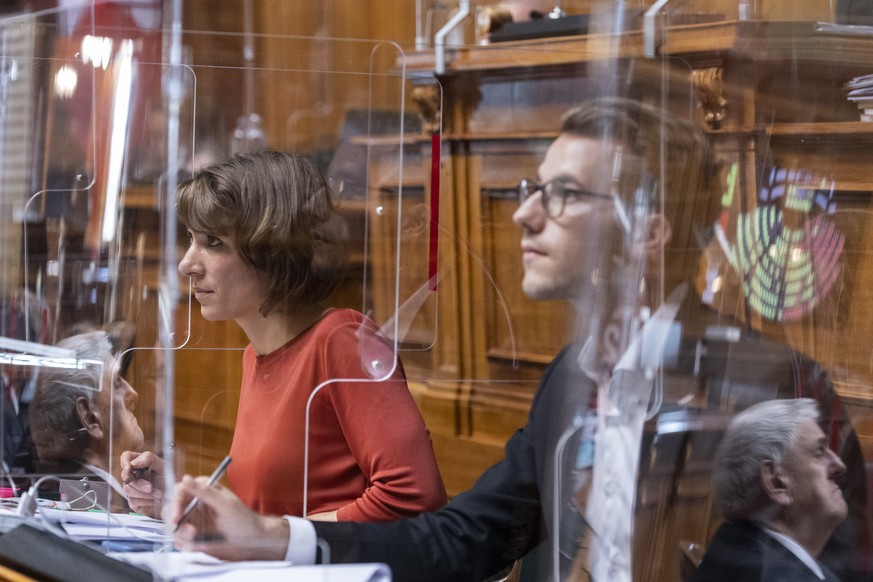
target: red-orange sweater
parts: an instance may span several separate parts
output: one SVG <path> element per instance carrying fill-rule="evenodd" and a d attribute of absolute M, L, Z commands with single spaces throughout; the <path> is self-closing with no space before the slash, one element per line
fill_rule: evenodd
<path fill-rule="evenodd" d="M 388 521 L 436 509 L 445 503 L 446 495 L 425 424 L 407 387 L 400 361 L 387 381 L 371 381 L 373 375 L 384 377 L 394 364 L 393 352 L 387 341 L 377 335 L 373 322 L 351 309 L 335 309 L 327 313 L 319 322 L 270 354 L 257 357 L 251 344 L 244 351 L 242 384 L 228 477 L 235 492 L 251 509 L 272 514 L 302 515 L 305 420 L 308 398 L 315 392 L 310 409 L 307 514 L 336 510 L 339 521 Z M 340 379 L 363 379 L 367 381 L 334 381 Z"/>

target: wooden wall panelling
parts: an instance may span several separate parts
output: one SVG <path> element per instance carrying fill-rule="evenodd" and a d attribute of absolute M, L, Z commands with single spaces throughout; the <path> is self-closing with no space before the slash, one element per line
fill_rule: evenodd
<path fill-rule="evenodd" d="M 455 380 L 465 372 L 461 361 L 463 345 L 460 340 L 462 336 L 461 308 L 460 260 L 457 239 L 458 224 L 456 207 L 459 203 L 454 186 L 456 182 L 454 165 L 451 161 L 450 145 L 443 142 L 440 169 L 440 205 L 438 265 L 440 279 L 437 293 L 436 338 L 430 379 L 438 382 Z M 428 182 L 426 188 L 428 203 L 430 205 L 432 193 Z M 425 158 L 430 159 L 432 151 L 427 145 Z M 450 391 L 455 389 L 446 387 Z M 429 170 L 426 175 L 430 176 Z"/>
<path fill-rule="evenodd" d="M 482 218 L 481 229 L 486 235 L 483 241 L 483 275 L 490 280 L 483 293 L 487 335 L 485 350 L 492 375 L 499 377 L 510 372 L 496 363 L 517 358 L 524 362 L 547 363 L 569 338 L 569 330 L 565 328 L 570 315 L 569 307 L 562 302 L 536 302 L 527 298 L 520 289 L 523 272 L 521 258 L 521 228 L 513 223 L 512 216 L 518 206 L 516 187 L 522 178 L 537 178 L 537 169 L 552 138 L 478 140 L 472 146 L 482 158 L 482 180 L 477 189 Z"/>
<path fill-rule="evenodd" d="M 835 35 L 812 35 L 808 23 L 768 23 L 739 28 L 740 36 L 726 63 L 725 74 L 732 88 L 746 97 L 730 113 L 747 118 L 744 127 L 765 127 L 767 132 L 750 141 L 754 157 L 745 164 L 750 173 L 773 162 L 782 167 L 807 170 L 833 183 L 836 212 L 828 218 L 846 237 L 839 280 L 813 313 L 794 323 L 777 324 L 753 317 L 753 325 L 774 339 L 785 342 L 820 362 L 834 377 L 839 377 L 838 388 L 847 398 L 853 416 L 862 419 L 869 417 L 868 405 L 873 382 L 868 351 L 851 338 L 869 337 L 869 319 L 852 315 L 860 305 L 853 297 L 857 292 L 866 301 L 866 288 L 863 282 L 869 278 L 867 262 L 859 259 L 867 254 L 866 228 L 869 223 L 870 195 L 873 190 L 873 173 L 867 160 L 873 133 L 870 124 L 858 122 L 858 109 L 845 98 L 844 83 L 856 75 L 869 72 L 867 65 L 873 45 L 869 39 Z M 763 175 L 747 181 L 747 196 L 753 201 Z"/>
<path fill-rule="evenodd" d="M 241 329 L 233 322 L 206 322 L 200 315 L 199 305 L 193 300 L 190 317 L 190 335 L 183 347 L 175 352 L 176 378 L 174 405 L 176 431 L 175 442 L 186 470 L 193 474 L 207 474 L 228 453 L 235 423 L 242 364 L 242 349 L 248 343 Z M 176 327 L 178 336 L 183 337 L 188 324 L 188 312 L 184 308 L 177 311 Z"/>
<path fill-rule="evenodd" d="M 196 78 L 197 119 L 183 119 L 183 123 L 194 124 L 198 140 L 214 139 L 221 155 L 228 151 L 230 134 L 243 110 L 243 77 L 240 72 L 217 67 L 231 63 L 241 62 L 243 46 L 241 36 L 196 32 L 184 33 L 182 42 L 186 49 L 183 55 L 188 64 L 194 65 L 190 74 Z M 242 11 L 243 3 L 236 0 L 219 0 L 213 3 L 202 0 L 184 3 L 184 22 L 186 31 L 241 32 L 243 24 Z"/>
<path fill-rule="evenodd" d="M 690 428 L 696 421 L 689 423 L 688 430 L 664 431 L 654 434 L 654 422 L 647 425 L 641 462 L 635 523 L 634 550 L 634 581 L 639 582 L 673 581 L 680 579 L 679 541 L 700 543 L 708 538 L 720 521 L 717 517 L 711 496 L 710 475 L 710 463 L 723 429 L 723 419 L 717 417 L 711 426 Z"/>
<path fill-rule="evenodd" d="M 461 380 L 475 380 L 479 377 L 476 372 L 481 369 L 477 347 L 478 339 L 474 321 L 474 309 L 472 303 L 474 291 L 471 266 L 472 261 L 471 248 L 474 253 L 471 228 L 471 215 L 473 208 L 470 198 L 470 185 L 478 176 L 477 160 L 471 159 L 466 142 L 451 141 L 449 145 L 451 155 L 450 162 L 453 168 L 450 186 L 456 200 L 454 207 L 454 237 L 458 246 L 456 255 L 457 265 L 456 277 L 459 284 L 458 309 L 455 315 L 458 319 L 460 334 L 458 338 L 460 350 L 459 355 L 460 364 L 458 372 Z M 462 417 L 462 434 L 469 434 L 470 429 L 467 423 L 467 419 Z M 469 398 L 469 392 L 465 392 L 465 398 Z"/>
<path fill-rule="evenodd" d="M 440 283 L 438 329 L 432 374 L 421 394 L 421 408 L 432 434 L 438 459 L 450 496 L 468 488 L 483 470 L 503 457 L 503 445 L 512 432 L 523 425 L 544 357 L 521 371 L 506 364 L 506 350 L 492 358 L 491 352 L 499 330 L 506 328 L 504 311 L 496 308 L 495 285 L 511 287 L 514 295 L 520 288 L 520 278 L 510 281 L 495 281 L 495 266 L 520 261 L 519 232 L 511 223 L 495 223 L 490 198 L 481 186 L 506 169 L 506 164 L 496 164 L 492 155 L 493 142 L 477 140 L 478 135 L 471 128 L 481 129 L 486 133 L 504 125 L 481 120 L 494 106 L 483 106 L 482 84 L 476 79 L 446 79 L 443 118 L 444 143 L 443 147 L 440 264 L 450 269 L 451 279 L 444 278 Z M 494 256 L 494 235 L 497 230 L 500 249 L 513 248 L 504 256 Z M 527 174 L 539 163 L 529 152 L 524 152 Z M 503 121 L 518 119 L 533 123 L 530 116 L 514 116 L 505 109 Z M 485 92 L 485 102 L 489 104 L 493 96 L 502 101 L 499 90 Z M 511 213 L 515 203 L 501 207 L 502 217 Z M 500 112 L 494 112 L 491 122 L 502 116 Z"/>
<path fill-rule="evenodd" d="M 258 96 L 258 110 L 264 118 L 264 125 L 273 147 L 303 151 L 319 149 L 334 143 L 343 111 L 333 107 L 333 103 L 328 101 L 328 94 L 335 95 L 337 90 L 335 78 L 326 74 L 316 75 L 284 73 L 272 74 L 272 85 L 264 85 Z M 256 61 L 269 69 L 333 70 L 328 44 L 291 41 L 279 38 L 284 35 L 295 36 L 330 37 L 328 14 L 332 11 L 330 3 L 282 2 L 256 2 L 256 30 L 266 35 L 258 40 Z"/>
<path fill-rule="evenodd" d="M 566 304 L 533 302 L 521 292 L 522 275 L 520 243 L 522 230 L 512 222 L 512 215 L 518 206 L 516 186 L 524 176 L 535 176 L 550 139 L 509 139 L 497 138 L 472 140 L 469 146 L 479 161 L 481 169 L 479 183 L 472 186 L 471 193 L 479 212 L 479 260 L 474 273 L 482 289 L 471 296 L 477 299 L 483 338 L 480 355 L 484 360 L 483 382 L 478 383 L 471 406 L 474 434 L 484 439 L 507 440 L 514 430 L 524 425 L 531 400 L 545 365 L 569 338 L 567 323 L 570 319 Z"/>
<path fill-rule="evenodd" d="M 415 319 L 400 353 L 411 388 L 428 426 L 445 483 L 451 495 L 465 490 L 476 476 L 468 463 L 459 461 L 481 458 L 481 451 L 464 437 L 470 431 L 457 403 L 469 393 L 469 383 L 461 381 L 465 367 L 462 357 L 464 350 L 460 330 L 465 324 L 462 317 L 460 285 L 456 202 L 453 187 L 454 165 L 449 161 L 441 165 L 442 205 L 441 209 L 438 290 L 426 300 L 423 310 Z M 371 147 L 368 159 L 370 229 L 371 251 L 369 261 L 371 271 L 374 317 L 381 323 L 394 314 L 396 280 L 400 269 L 399 298 L 400 304 L 426 282 L 430 227 L 430 145 L 428 140 L 411 140 L 405 145 L 400 246 L 400 264 L 396 264 L 399 178 L 396 147 Z M 458 446 L 459 436 L 464 443 Z"/>
<path fill-rule="evenodd" d="M 871 411 L 871 383 L 858 378 L 866 378 L 873 374 L 873 363 L 870 358 L 870 344 L 869 339 L 873 334 L 870 328 L 873 323 L 873 271 L 870 267 L 856 270 L 850 282 L 852 294 L 847 312 L 847 319 L 853 327 L 852 337 L 865 339 L 856 341 L 844 340 L 840 345 L 841 354 L 846 360 L 863 364 L 856 377 L 836 377 L 837 387 L 850 412 L 865 457 L 869 464 L 873 456 L 873 411 Z M 871 253 L 873 246 L 873 212 L 867 210 L 863 222 L 864 227 L 859 237 L 860 241 L 854 264 L 868 266 L 873 264 Z M 841 337 L 851 337 L 848 333 Z"/>
<path fill-rule="evenodd" d="M 457 335 L 441 337 L 443 342 L 455 342 L 451 355 L 456 363 L 453 378 L 440 378 L 436 385 L 445 393 L 446 389 L 454 391 L 454 402 L 449 404 L 454 410 L 454 434 L 446 430 L 447 448 L 441 452 L 441 468 L 450 475 L 445 479 L 452 495 L 464 490 L 471 482 L 452 481 L 451 476 L 456 474 L 475 478 L 469 467 L 462 467 L 457 453 L 474 458 L 493 458 L 493 447 L 477 442 L 473 437 L 474 427 L 470 409 L 470 403 L 480 379 L 481 355 L 476 349 L 477 344 L 481 345 L 477 321 L 481 317 L 473 290 L 471 265 L 474 261 L 472 244 L 470 184 L 478 175 L 477 161 L 471 158 L 466 144 L 449 140 L 443 147 L 450 154 L 445 164 L 451 167 L 448 193 L 444 187 L 441 201 L 450 201 L 449 207 L 448 238 L 453 247 L 451 254 L 454 285 L 449 288 L 450 297 L 443 288 L 442 305 L 452 304 L 452 308 L 441 311 L 439 323 L 447 322 Z M 441 218 L 446 216 L 446 205 L 442 205 Z M 437 362 L 438 367 L 445 367 L 445 362 Z"/>
<path fill-rule="evenodd" d="M 487 203 L 488 199 L 482 196 L 483 173 L 486 160 L 491 156 L 483 156 L 476 143 L 464 140 L 465 155 L 463 159 L 470 169 L 464 191 L 467 210 L 467 261 L 465 266 L 469 274 L 469 286 L 464 288 L 470 311 L 469 330 L 472 341 L 470 348 L 470 399 L 459 404 L 467 424 L 466 433 L 473 441 L 495 449 L 495 455 L 512 433 L 525 423 L 532 390 L 519 396 L 512 388 L 517 381 L 514 371 L 505 376 L 493 376 L 489 353 L 494 340 L 493 331 L 507 315 L 504 311 L 495 309 L 496 301 L 494 270 L 495 264 L 489 252 L 494 239 L 494 224 Z M 518 231 L 511 223 L 503 225 L 497 238 L 519 241 Z M 501 257 L 500 261 L 511 261 L 518 252 Z M 519 281 L 508 283 L 517 287 Z"/>
<path fill-rule="evenodd" d="M 442 146 L 442 161 L 440 165 L 440 211 L 439 272 L 441 276 L 437 293 L 436 338 L 429 375 L 424 376 L 420 403 L 421 411 L 430 430 L 437 458 L 448 493 L 452 496 L 464 491 L 479 474 L 479 462 L 487 462 L 493 458 L 493 451 L 484 451 L 469 439 L 470 425 L 464 404 L 469 402 L 471 389 L 469 372 L 470 316 L 469 296 L 463 294 L 468 276 L 464 269 L 470 256 L 465 249 L 466 242 L 463 231 L 464 202 L 459 193 L 463 191 L 465 168 L 457 162 L 457 154 L 452 143 L 444 142 Z M 428 201 L 433 194 L 427 184 Z M 427 160 L 430 156 L 430 147 L 426 147 Z"/>
<path fill-rule="evenodd" d="M 397 308 L 401 309 L 399 326 L 401 332 L 408 325 L 408 332 L 400 340 L 401 355 L 409 379 L 422 378 L 431 368 L 429 348 L 433 342 L 436 331 L 436 298 L 431 292 L 417 313 L 409 312 L 405 304 L 427 282 L 429 229 L 424 173 L 430 159 L 424 159 L 421 142 L 409 137 L 403 145 L 403 167 L 402 184 L 398 158 L 400 151 L 396 142 L 389 146 L 372 143 L 369 147 L 368 161 L 369 192 L 365 210 L 368 214 L 368 254 L 365 258 L 370 274 L 369 280 L 373 319 L 381 326 L 395 317 Z M 399 265 L 397 261 L 398 246 L 400 254 Z M 402 217 L 399 214 L 402 201 Z"/>
<path fill-rule="evenodd" d="M 856 188 L 860 197 L 848 211 L 867 212 L 863 196 L 869 177 L 862 156 L 870 131 L 856 122 L 845 126 L 847 111 L 839 85 L 856 73 L 869 44 L 854 39 L 809 37 L 808 24 L 721 23 L 713 26 L 687 27 L 667 36 L 661 48 L 677 56 L 667 62 L 630 58 L 614 71 L 630 79 L 641 97 L 658 101 L 663 93 L 659 79 L 668 74 L 670 106 L 681 112 L 696 111 L 689 85 L 693 68 L 722 66 L 726 76 L 726 116 L 720 127 L 708 127 L 725 162 L 743 162 L 743 194 L 754 201 L 761 177 L 757 173 L 762 156 L 772 155 L 792 163 L 832 169 L 839 185 Z M 460 48 L 441 82 L 445 88 L 446 138 L 453 144 L 454 166 L 479 179 L 455 180 L 456 188 L 467 182 L 469 189 L 453 191 L 459 205 L 477 198 L 481 235 L 471 235 L 500 288 L 511 294 L 509 280 L 520 275 L 507 265 L 518 258 L 512 256 L 511 204 L 507 194 L 525 155 L 512 148 L 539 140 L 549 142 L 542 120 L 554 119 L 574 101 L 597 92 L 586 84 L 587 59 L 595 58 L 585 37 L 518 43 L 517 50 L 535 52 L 537 61 L 513 59 L 513 50 Z M 470 434 L 460 431 L 454 443 L 466 448 L 472 443 L 498 442 L 497 435 L 517 419 L 524 408 L 522 394 L 535 386 L 534 364 L 549 358 L 552 345 L 537 338 L 536 324 L 522 325 L 522 366 L 516 371 L 506 364 L 506 334 L 487 284 L 476 283 L 476 265 L 468 284 L 462 284 L 458 293 L 473 293 L 471 300 L 483 308 L 485 353 L 473 356 L 473 362 L 484 356 L 491 366 L 480 381 L 456 399 L 460 417 L 469 415 Z M 713 516 L 708 481 L 707 453 L 694 468 L 685 456 L 681 478 L 667 477 L 641 490 L 645 512 L 638 551 L 639 580 L 674 580 L 678 564 L 678 537 L 704 543 L 716 525 L 712 517 L 701 524 L 698 515 Z M 832 330 L 821 336 L 809 320 L 786 338 L 797 347 L 822 351 Z M 866 216 L 850 227 L 858 249 L 867 248 Z M 797 104 L 796 96 L 785 92 L 786 86 L 809 87 L 810 102 Z M 793 63 L 808 71 L 811 84 L 785 85 L 798 75 Z M 868 373 L 868 357 L 858 352 L 853 365 Z M 510 295 L 514 317 L 526 318 L 526 308 L 516 309 L 518 298 Z M 820 76 L 832 60 L 840 64 L 841 72 Z M 855 268 L 853 275 L 860 283 L 870 277 L 863 269 Z M 775 133 L 769 137 L 759 132 L 763 122 Z M 555 306 L 543 306 L 549 317 L 556 317 Z M 859 302 L 851 306 L 865 314 L 869 310 Z M 751 315 L 755 327 L 764 327 L 760 317 Z M 825 87 L 814 85 L 817 78 L 829 80 Z M 745 307 L 741 297 L 732 304 L 736 309 Z M 859 411 L 868 405 L 849 401 Z M 703 110 L 693 113 L 704 124 Z M 632 58 L 633 43 L 624 47 Z M 452 461 L 449 466 L 453 472 L 459 463 Z M 416 65 L 426 68 L 426 58 Z M 866 329 L 866 320 L 856 330 Z"/>
<path fill-rule="evenodd" d="M 258 39 L 258 63 L 267 66 L 312 72 L 275 74 L 277 81 L 261 83 L 257 109 L 265 119 L 265 127 L 276 146 L 304 151 L 331 148 L 335 143 L 346 112 L 350 110 L 364 110 L 370 107 L 400 110 L 402 98 L 399 80 L 392 68 L 400 60 L 401 50 L 394 41 L 403 30 L 411 37 L 415 28 L 408 3 L 396 7 L 391 18 L 384 18 L 384 4 L 365 5 L 347 0 L 321 3 L 295 2 L 256 2 L 257 31 L 268 35 Z M 373 79 L 366 78 L 369 71 L 375 74 Z M 289 39 L 294 35 L 311 38 Z"/>

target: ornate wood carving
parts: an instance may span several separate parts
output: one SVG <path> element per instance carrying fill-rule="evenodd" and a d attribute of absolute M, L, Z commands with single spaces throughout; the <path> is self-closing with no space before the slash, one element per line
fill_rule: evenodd
<path fill-rule="evenodd" d="M 723 71 L 722 67 L 707 67 L 709 68 L 696 69 L 692 71 L 692 81 L 698 101 L 698 105 L 703 109 L 705 122 L 710 129 L 715 130 L 720 129 L 725 116 L 725 110 L 727 102 L 722 77 Z"/>
<path fill-rule="evenodd" d="M 412 98 L 418 108 L 420 117 L 422 121 L 423 130 L 427 133 L 434 133 L 439 131 L 441 122 L 441 103 L 439 87 L 436 83 L 426 85 L 417 85 L 413 87 L 412 94 Z"/>

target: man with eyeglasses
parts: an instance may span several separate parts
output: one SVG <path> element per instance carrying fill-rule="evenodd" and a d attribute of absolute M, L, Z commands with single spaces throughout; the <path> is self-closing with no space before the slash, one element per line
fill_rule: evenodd
<path fill-rule="evenodd" d="M 666 295 L 695 269 L 699 256 L 686 215 L 693 213 L 709 224 L 718 210 L 720 187 L 714 153 L 699 127 L 637 101 L 615 98 L 588 101 L 565 114 L 559 135 L 548 149 L 535 180 L 524 180 L 519 187 L 519 206 L 512 219 L 522 230 L 523 292 L 533 300 L 569 300 L 579 317 L 577 340 L 562 350 L 545 371 L 533 402 L 528 421 L 506 444 L 504 459 L 484 473 L 473 487 L 436 512 L 389 524 L 314 523 L 298 518 L 258 515 L 247 509 L 229 490 L 186 475 L 176 490 L 168 519 L 175 522 L 191 496 L 200 495 L 202 515 L 183 523 L 174 539 L 182 549 L 200 550 L 227 559 L 287 559 L 301 565 L 317 561 L 316 538 L 326 541 L 332 562 L 384 562 L 390 566 L 395 580 L 485 580 L 506 569 L 522 556 L 522 579 L 540 581 L 587 576 L 589 565 L 578 556 L 587 521 L 593 519 L 609 529 L 610 510 L 582 513 L 574 504 L 575 490 L 556 492 L 572 472 L 590 475 L 594 457 L 608 465 L 614 456 L 633 464 L 633 451 L 586 446 L 585 428 L 596 415 L 598 389 L 613 382 L 639 326 L 640 297 Z M 615 534 L 622 557 L 629 561 L 627 521 L 633 516 L 614 516 Z M 626 416 L 638 418 L 649 401 L 645 391 Z M 657 288 L 644 285 L 646 271 L 658 273 Z M 588 506 L 600 503 L 596 476 Z M 677 223 L 684 239 L 670 245 Z M 618 427 L 618 440 L 634 431 Z M 653 194 L 659 189 L 668 193 L 662 200 Z M 633 471 L 622 480 L 634 481 Z M 608 575 L 595 580 L 618 580 Z"/>

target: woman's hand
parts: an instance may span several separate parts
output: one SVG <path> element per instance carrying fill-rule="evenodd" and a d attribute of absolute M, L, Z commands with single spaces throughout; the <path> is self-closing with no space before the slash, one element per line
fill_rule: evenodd
<path fill-rule="evenodd" d="M 164 475 L 164 460 L 150 451 L 140 452 L 126 451 L 121 454 L 123 489 L 128 498 L 128 504 L 135 511 L 154 518 L 160 518 L 162 507 Z"/>
<path fill-rule="evenodd" d="M 337 516 L 337 511 L 333 510 L 335 511 L 330 511 L 311 514 L 308 515 L 307 518 L 314 521 L 325 521 L 334 522 L 338 521 Z"/>

